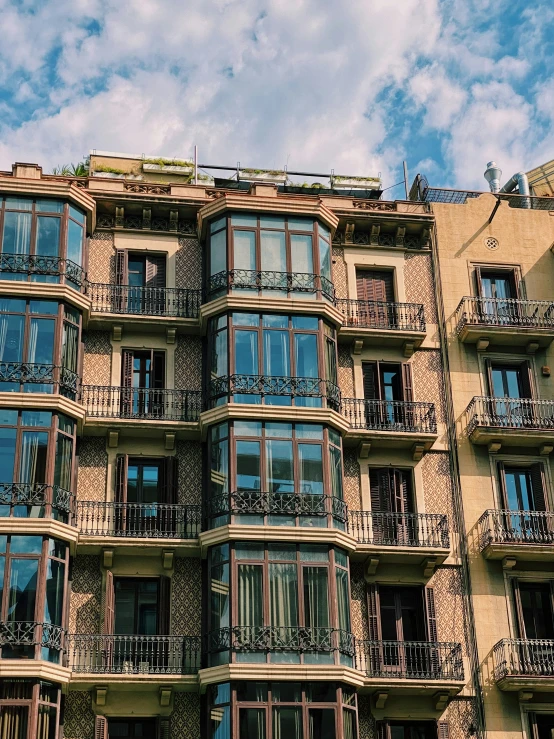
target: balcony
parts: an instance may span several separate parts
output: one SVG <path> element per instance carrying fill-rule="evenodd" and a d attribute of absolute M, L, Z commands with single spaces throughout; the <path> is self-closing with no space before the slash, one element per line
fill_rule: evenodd
<path fill-rule="evenodd" d="M 454 694 L 460 691 L 464 684 L 464 673 L 461 644 L 455 643 L 380 641 L 356 641 L 356 668 L 366 675 L 365 687 L 381 687 L 404 692 L 414 688 L 419 695 L 425 688 L 431 693 L 441 690 Z"/>
<path fill-rule="evenodd" d="M 28 518 L 52 518 L 65 523 L 70 522 L 74 509 L 74 494 L 56 485 L 50 485 L 39 483 L 12 483 L 0 483 L 0 518 L 9 517 L 17 519 Z"/>
<path fill-rule="evenodd" d="M 550 692 L 554 690 L 554 640 L 540 639 L 535 640 L 519 639 L 503 639 L 494 646 L 494 676 L 500 690 L 509 691 L 530 690 L 535 692 Z"/>
<path fill-rule="evenodd" d="M 263 296 L 267 298 L 287 298 L 309 300 L 325 300 L 334 303 L 335 295 L 334 286 L 326 277 L 310 273 L 296 273 L 237 269 L 217 273 L 209 278 L 207 301 L 214 300 L 230 292 L 243 292 L 250 293 L 254 296 Z"/>
<path fill-rule="evenodd" d="M 474 397 L 466 410 L 467 424 L 467 433 L 474 444 L 487 445 L 497 451 L 503 446 L 540 447 L 543 451 L 552 446 L 552 435 L 554 428 L 554 401 L 535 400 L 523 398 L 508 398 Z"/>
<path fill-rule="evenodd" d="M 554 513 L 542 511 L 487 510 L 478 521 L 480 550 L 485 558 L 498 560 L 507 557 L 514 557 L 522 561 L 554 561 Z"/>
<path fill-rule="evenodd" d="M 341 413 L 350 425 L 350 429 L 346 434 L 345 443 L 366 443 L 401 448 L 412 448 L 414 457 L 429 449 L 437 438 L 437 425 L 434 404 L 425 402 L 376 400 L 371 399 L 343 398 L 341 402 Z"/>
<path fill-rule="evenodd" d="M 198 432 L 198 421 L 203 405 L 203 395 L 201 390 L 178 390 L 87 385 L 82 387 L 82 397 L 86 415 L 86 427 L 92 431 L 97 428 L 104 428 L 117 426 L 122 430 L 132 428 L 135 434 L 141 430 L 147 434 L 161 434 L 172 429 L 185 439 L 188 432 L 193 438 Z"/>
<path fill-rule="evenodd" d="M 421 565 L 431 575 L 436 565 L 442 564 L 449 555 L 450 544 L 447 515 L 419 513 L 399 513 L 360 511 L 349 511 L 347 531 L 357 542 L 355 558 L 370 556 L 376 567 L 378 562 L 388 563 Z"/>
<path fill-rule="evenodd" d="M 70 634 L 67 639 L 68 664 L 72 672 L 72 678 L 80 683 L 89 681 L 95 684 L 95 675 L 102 675 L 104 680 L 112 676 L 115 680 L 133 676 L 150 677 L 171 676 L 194 677 L 191 682 L 196 683 L 196 675 L 201 665 L 201 638 L 194 636 L 152 636 L 132 635 Z M 171 681 L 182 682 L 174 677 Z"/>
<path fill-rule="evenodd" d="M 1 621 L 0 626 L 0 646 L 2 659 L 45 659 L 51 662 L 59 664 L 63 653 L 66 631 L 62 627 L 51 624 L 32 621 L 19 622 L 9 621 Z M 45 650 L 48 656 L 44 654 Z"/>
<path fill-rule="evenodd" d="M 0 362 L 0 392 L 27 392 L 51 394 L 59 394 L 72 400 L 77 400 L 79 392 L 79 375 L 65 367 L 48 364 L 13 362 Z"/>
<path fill-rule="evenodd" d="M 458 339 L 465 343 L 478 344 L 479 348 L 484 349 L 490 344 L 497 345 L 505 345 L 517 347 L 526 346 L 529 353 L 534 353 L 537 349 L 549 346 L 554 338 L 554 303 L 547 301 L 519 300 L 515 299 L 500 299 L 465 296 L 461 301 L 456 311 Z"/>
<path fill-rule="evenodd" d="M 340 390 L 334 383 L 315 377 L 268 376 L 264 375 L 242 375 L 236 374 L 212 379 L 209 385 L 209 396 L 212 407 L 232 400 L 236 403 L 291 406 L 293 398 L 295 407 L 314 408 L 326 407 L 337 411 L 340 404 Z"/>
<path fill-rule="evenodd" d="M 426 335 L 426 326 L 423 305 L 417 304 L 377 302 L 371 302 L 358 300 L 336 299 L 335 303 L 336 307 L 343 316 L 343 324 L 339 332 L 339 340 L 347 340 L 358 339 L 369 344 L 376 343 L 381 345 L 384 339 L 389 346 L 405 346 L 405 353 L 410 353 L 421 345 Z"/>
<path fill-rule="evenodd" d="M 80 291 L 85 283 L 85 273 L 82 267 L 70 260 L 54 256 L 45 256 L 9 253 L 1 253 L 0 258 L 0 281 L 6 280 L 15 281 L 26 281 L 57 284 L 64 283 Z"/>
<path fill-rule="evenodd" d="M 178 330 L 199 327 L 199 317 L 202 300 L 202 290 L 195 289 L 140 287 L 121 285 L 90 283 L 87 292 L 91 302 L 91 315 L 89 324 L 91 328 L 108 328 L 116 321 L 138 328 L 143 331 L 151 331 L 161 323 L 168 328 L 174 327 Z M 159 319 L 154 322 L 150 319 Z"/>

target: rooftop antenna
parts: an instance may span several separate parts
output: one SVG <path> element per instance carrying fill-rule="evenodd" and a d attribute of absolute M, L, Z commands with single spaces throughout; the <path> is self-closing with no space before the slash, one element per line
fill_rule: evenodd
<path fill-rule="evenodd" d="M 195 145 L 194 148 L 194 184 L 197 185 L 198 183 L 198 152 L 197 145 Z"/>

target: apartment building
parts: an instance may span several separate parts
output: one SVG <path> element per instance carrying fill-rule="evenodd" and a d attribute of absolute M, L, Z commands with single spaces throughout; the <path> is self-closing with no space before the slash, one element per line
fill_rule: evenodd
<path fill-rule="evenodd" d="M 488 194 L 464 204 L 440 207 L 424 199 L 383 201 L 378 180 L 334 177 L 324 186 L 295 185 L 286 173 L 245 170 L 194 179 L 191 163 L 92 153 L 87 178 L 46 175 L 38 165 L 18 164 L 0 175 L 0 490 L 0 540 L 3 572 L 0 623 L 0 733 L 3 739 L 198 739 L 464 739 L 477 735 L 482 726 L 467 565 L 482 571 L 483 610 L 476 627 L 498 630 L 498 640 L 510 634 L 506 611 L 498 608 L 505 577 L 520 577 L 520 554 L 493 540 L 489 559 L 465 545 L 466 522 L 496 508 L 490 465 L 503 460 L 506 480 L 511 470 L 508 441 L 489 459 L 489 448 L 459 439 L 460 465 L 466 456 L 475 502 L 461 509 L 445 361 L 470 367 L 453 394 L 455 409 L 488 392 L 473 390 L 483 352 L 444 330 L 443 307 L 437 302 L 433 253 L 438 221 L 452 255 L 452 291 L 444 285 L 446 316 L 456 311 L 455 289 L 470 295 L 455 267 L 465 212 L 480 218 L 496 198 Z M 480 237 L 475 258 L 486 270 L 491 259 L 525 262 L 529 242 L 514 244 L 512 217 L 548 220 L 548 213 L 513 212 L 502 203 L 492 226 L 500 248 L 492 253 Z M 548 331 L 528 328 L 529 342 L 500 356 L 532 363 L 542 389 Z M 529 480 L 548 462 L 544 429 L 516 428 L 493 436 L 530 441 Z M 484 696 L 499 705 L 515 721 L 519 693 L 504 693 L 489 681 Z M 546 246 L 542 265 L 528 285 L 530 299 L 546 298 L 550 254 Z M 549 586 L 541 562 L 539 593 Z M 441 254 L 440 269 L 447 275 L 447 254 Z"/>

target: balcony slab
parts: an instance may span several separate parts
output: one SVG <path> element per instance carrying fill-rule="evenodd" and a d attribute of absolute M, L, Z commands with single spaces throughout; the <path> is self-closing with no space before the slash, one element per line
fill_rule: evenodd
<path fill-rule="evenodd" d="M 517 692 L 517 691 L 546 693 L 554 692 L 554 674 L 547 676 L 527 676 L 507 675 L 496 682 L 497 686 L 500 690 L 508 692 Z"/>
<path fill-rule="evenodd" d="M 81 404 L 58 394 L 34 393 L 10 392 L 0 392 L 0 407 L 5 408 L 17 408 L 23 410 L 45 410 L 59 411 L 69 416 L 77 421 L 78 433 L 82 433 L 85 416 L 85 409 Z"/>
<path fill-rule="evenodd" d="M 71 678 L 71 672 L 68 668 L 45 661 L 41 660 L 7 659 L 0 659 L 0 678 L 11 679 L 33 678 L 45 680 L 67 685 Z"/>
<path fill-rule="evenodd" d="M 370 544 L 357 542 L 356 547 L 350 557 L 355 560 L 377 559 L 379 564 L 409 565 L 430 570 L 428 577 L 432 576 L 435 567 L 444 563 L 450 554 L 450 548 L 436 547 L 394 546 L 389 546 L 378 544 Z"/>
<path fill-rule="evenodd" d="M 483 338 L 492 345 L 501 346 L 510 346 L 519 348 L 528 346 L 532 342 L 536 342 L 539 348 L 547 348 L 554 339 L 554 328 L 540 328 L 529 326 L 510 326 L 473 323 L 463 325 L 458 335 L 460 342 L 468 344 L 476 344 Z"/>
<path fill-rule="evenodd" d="M 469 436 L 470 441 L 474 444 L 478 445 L 501 444 L 495 451 L 499 451 L 500 447 L 539 447 L 546 443 L 554 443 L 554 428 L 536 428 L 525 426 L 510 428 L 481 425 L 475 425 Z"/>
<path fill-rule="evenodd" d="M 482 549 L 482 554 L 485 559 L 494 560 L 502 560 L 506 558 L 512 558 L 517 561 L 551 563 L 554 563 L 554 542 L 550 544 L 516 543 L 501 543 L 495 542 L 487 545 Z"/>
<path fill-rule="evenodd" d="M 201 669 L 199 675 L 200 692 L 204 693 L 209 685 L 216 683 L 237 680 L 275 681 L 284 680 L 342 682 L 358 689 L 364 686 L 364 674 L 353 668 L 337 665 L 316 664 L 312 665 L 282 664 L 231 663 L 219 666 Z"/>
<path fill-rule="evenodd" d="M 199 318 L 183 318 L 171 316 L 145 315 L 139 315 L 111 312 L 91 312 L 87 326 L 88 330 L 99 330 L 110 331 L 114 325 L 122 325 L 124 337 L 126 331 L 152 334 L 159 333 L 169 330 L 173 330 L 178 334 L 201 334 L 201 326 Z"/>
<path fill-rule="evenodd" d="M 60 539 L 68 543 L 73 555 L 78 539 L 78 532 L 77 528 L 71 525 L 49 518 L 0 517 L 0 534 L 46 535 L 50 537 Z"/>
<path fill-rule="evenodd" d="M 283 406 L 256 404 L 227 403 L 203 412 L 200 417 L 200 426 L 203 438 L 205 439 L 209 426 L 228 420 L 236 418 L 244 420 L 270 420 L 292 422 L 310 422 L 329 425 L 333 427 L 344 435 L 350 427 L 346 418 L 336 411 L 326 408 Z"/>
<path fill-rule="evenodd" d="M 83 428 L 83 436 L 104 436 L 113 430 L 123 437 L 164 438 L 166 433 L 175 434 L 178 440 L 201 440 L 200 425 L 198 421 L 191 422 L 157 419 L 129 419 L 116 417 L 112 418 L 93 417 L 87 416 Z"/>
<path fill-rule="evenodd" d="M 336 309 L 332 303 L 324 300 L 307 300 L 288 298 L 284 297 L 280 298 L 264 295 L 235 294 L 231 293 L 217 298 L 202 305 L 200 311 L 200 317 L 203 333 L 205 333 L 208 319 L 230 310 L 238 310 L 289 313 L 321 316 L 337 327 L 341 326 L 343 319 L 342 313 Z"/>
<path fill-rule="evenodd" d="M 157 537 L 122 537 L 98 535 L 96 536 L 79 534 L 76 546 L 78 554 L 97 554 L 106 549 L 113 551 L 115 557 L 121 556 L 160 557 L 162 550 L 170 550 L 178 557 L 198 557 L 201 553 L 200 542 L 198 538 L 192 539 L 181 539 Z"/>
<path fill-rule="evenodd" d="M 89 691 L 100 685 L 119 691 L 151 691 L 157 693 L 161 687 L 171 687 L 177 692 L 198 692 L 199 688 L 198 674 L 187 675 L 163 674 L 112 674 L 108 673 L 96 674 L 86 674 L 71 672 L 70 677 L 69 691 Z"/>
<path fill-rule="evenodd" d="M 348 325 L 342 325 L 338 334 L 338 340 L 342 343 L 352 342 L 355 340 L 362 340 L 364 346 L 375 346 L 400 347 L 409 344 L 413 344 L 412 350 L 415 350 L 421 346 L 426 337 L 426 332 L 404 330 L 377 328 L 371 328 L 362 326 Z"/>
<path fill-rule="evenodd" d="M 438 439 L 438 432 L 432 433 L 412 431 L 403 431 L 368 429 L 352 429 L 348 424 L 344 439 L 345 446 L 355 446 L 360 444 L 369 443 L 373 446 L 400 449 L 406 449 L 411 448 L 415 450 L 415 445 L 420 445 L 423 447 L 421 452 L 428 451 Z"/>

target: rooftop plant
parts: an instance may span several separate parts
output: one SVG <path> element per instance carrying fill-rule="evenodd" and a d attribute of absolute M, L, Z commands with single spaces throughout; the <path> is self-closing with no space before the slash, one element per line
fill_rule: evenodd
<path fill-rule="evenodd" d="M 101 164 L 97 164 L 93 167 L 95 172 L 117 174 L 131 174 L 130 172 L 120 169 Z"/>
<path fill-rule="evenodd" d="M 257 175 L 258 174 L 268 174 L 274 176 L 280 176 L 285 174 L 284 170 L 273 170 L 259 169 L 245 168 L 241 168 L 240 171 L 247 174 Z"/>
<path fill-rule="evenodd" d="M 85 177 L 89 175 L 88 162 L 80 162 L 76 164 L 66 164 L 53 167 L 52 174 L 66 176 Z"/>
<path fill-rule="evenodd" d="M 144 159 L 143 162 L 150 164 L 156 164 L 162 166 L 171 166 L 190 167 L 195 166 L 193 162 L 185 160 L 170 159 L 160 158 L 154 159 Z"/>

